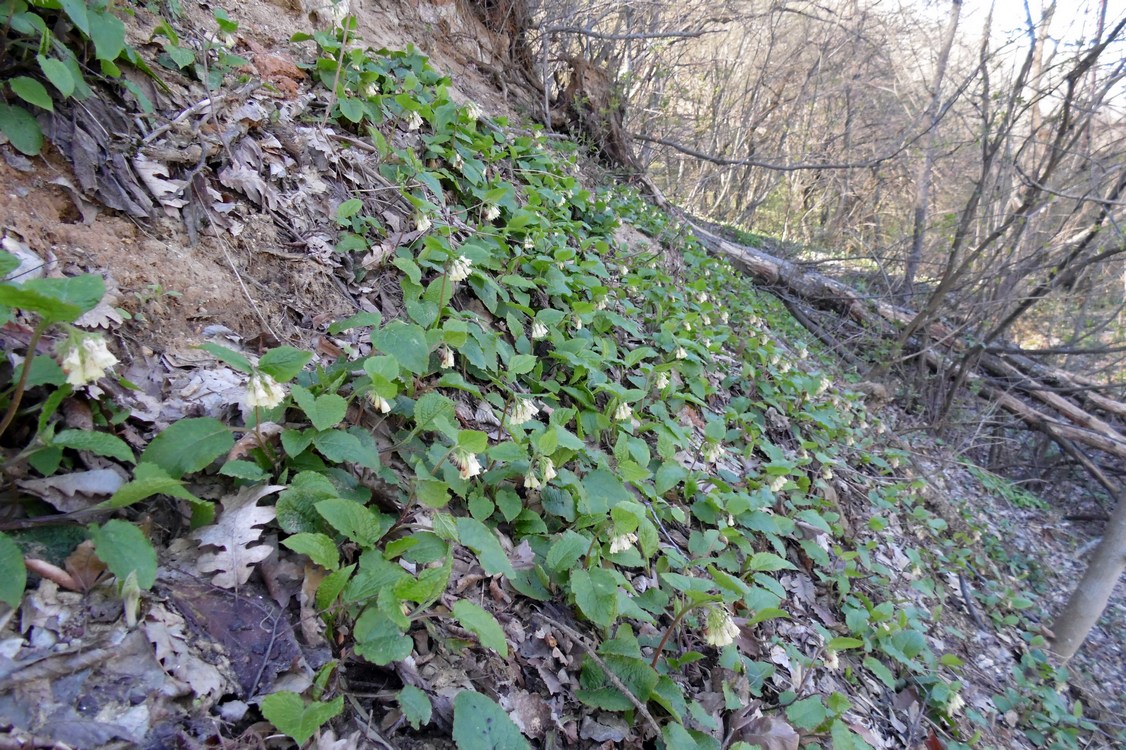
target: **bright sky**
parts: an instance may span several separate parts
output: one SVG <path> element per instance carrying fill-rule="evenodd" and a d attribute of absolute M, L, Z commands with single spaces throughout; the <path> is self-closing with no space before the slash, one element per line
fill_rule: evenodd
<path fill-rule="evenodd" d="M 1057 40 L 1070 40 L 1093 37 L 1097 22 L 1100 0 L 1056 0 L 1056 8 L 1051 27 L 1051 36 Z M 964 0 L 962 21 L 967 29 L 972 26 L 980 27 L 991 4 L 994 8 L 993 19 L 994 35 L 1003 38 L 1011 31 L 1025 29 L 1026 14 L 1023 0 Z M 1126 14 L 1126 0 L 1106 0 L 1106 19 L 1104 28 L 1111 27 Z M 1042 8 L 1048 5 L 1051 0 L 1027 0 L 1034 22 L 1038 23 L 1042 17 Z M 945 11 L 949 8 L 949 0 L 938 0 L 937 6 Z M 935 0 L 922 0 L 929 6 L 935 7 Z"/>

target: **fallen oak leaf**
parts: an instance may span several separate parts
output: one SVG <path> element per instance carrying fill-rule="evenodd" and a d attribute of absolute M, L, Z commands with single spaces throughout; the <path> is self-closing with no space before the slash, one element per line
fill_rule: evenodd
<path fill-rule="evenodd" d="M 261 498 L 284 489 L 284 485 L 263 485 L 243 488 L 236 494 L 222 499 L 223 511 L 216 523 L 197 530 L 192 535 L 201 545 L 215 547 L 216 551 L 206 552 L 197 560 L 197 568 L 202 574 L 216 573 L 211 579 L 213 584 L 221 588 L 234 588 L 245 583 L 249 578 L 254 566 L 274 552 L 274 547 L 267 544 L 252 544 L 259 540 L 263 532 L 261 526 L 275 518 L 275 509 L 271 507 L 261 507 L 256 504 Z"/>

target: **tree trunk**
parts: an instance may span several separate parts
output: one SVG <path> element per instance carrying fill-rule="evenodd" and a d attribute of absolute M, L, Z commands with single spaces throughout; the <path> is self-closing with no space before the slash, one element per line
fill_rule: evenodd
<path fill-rule="evenodd" d="M 1103 612 L 1117 582 L 1126 568 L 1126 501 L 1119 492 L 1116 509 L 1107 525 L 1102 541 L 1096 549 L 1087 570 L 1064 608 L 1052 625 L 1054 637 L 1051 643 L 1052 651 L 1065 662 L 1076 653 Z"/>
<path fill-rule="evenodd" d="M 916 274 L 920 263 L 925 238 L 928 207 L 933 168 L 936 136 L 940 112 L 942 86 L 962 7 L 962 0 L 954 0 L 945 29 L 937 63 L 931 98 L 924 117 L 928 128 L 925 140 L 923 159 L 917 179 L 914 212 L 914 223 L 911 248 L 908 256 L 901 288 L 901 298 L 905 304 L 910 304 Z"/>

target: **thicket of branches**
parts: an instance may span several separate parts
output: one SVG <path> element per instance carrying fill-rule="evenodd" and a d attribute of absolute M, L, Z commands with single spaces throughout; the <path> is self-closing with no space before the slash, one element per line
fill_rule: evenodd
<path fill-rule="evenodd" d="M 552 122 L 563 108 L 613 161 L 646 174 L 661 193 L 699 217 L 793 242 L 798 261 L 838 262 L 861 292 L 879 300 L 873 325 L 897 325 L 885 362 L 909 376 L 919 413 L 943 428 L 969 384 L 1053 444 L 1052 466 L 1063 462 L 1092 476 L 1119 506 L 1085 579 L 1064 616 L 1056 647 L 1067 657 L 1079 645 L 1125 565 L 1126 503 L 1119 488 L 1126 473 L 1126 236 L 1126 17 L 1102 0 L 1025 0 L 1021 19 L 1011 9 L 970 13 L 960 0 L 894 4 L 885 0 L 618 0 L 530 0 L 529 56 L 544 83 L 543 116 Z M 1003 464 L 1007 422 L 973 432 L 996 439 L 988 459 Z M 779 279 L 783 263 L 761 256 L 746 265 Z M 858 296 L 850 289 L 837 303 L 855 316 Z M 793 287 L 845 289 L 806 278 Z M 1040 449 L 1031 466 L 1049 474 Z M 610 126 L 591 127 L 599 113 Z"/>
<path fill-rule="evenodd" d="M 1071 363 L 1094 350 L 1080 368 L 1120 376 L 1123 338 L 1123 213 L 1126 209 L 1126 122 L 1123 118 L 1123 20 L 1108 16 L 1097 0 L 1077 8 L 1036 7 L 1012 33 L 997 33 L 1019 19 L 967 15 L 950 0 L 925 7 L 864 0 L 696 0 L 682 3 L 540 0 L 534 11 L 537 66 L 547 82 L 565 82 L 569 59 L 579 58 L 604 68 L 616 84 L 637 161 L 674 201 L 706 218 L 832 250 L 865 269 L 873 291 L 899 294 L 900 302 L 921 312 L 904 341 L 940 315 L 964 323 L 963 333 L 991 348 L 1015 341 Z"/>

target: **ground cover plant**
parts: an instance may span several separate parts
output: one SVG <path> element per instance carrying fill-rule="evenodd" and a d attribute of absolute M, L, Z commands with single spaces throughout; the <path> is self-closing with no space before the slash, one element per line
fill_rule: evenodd
<path fill-rule="evenodd" d="M 452 100 L 445 78 L 415 50 L 374 50 L 357 43 L 352 22 L 297 38 L 313 51 L 306 69 L 319 91 L 317 116 L 350 144 L 379 154 L 381 178 L 409 205 L 396 228 L 370 193 L 337 202 L 335 253 L 356 284 L 390 279 L 399 303 L 393 313 L 368 308 L 326 326 L 339 352 L 287 345 L 255 349 L 208 341 L 209 367 L 239 383 L 241 398 L 220 416 L 186 416 L 149 435 L 119 398 L 133 389 L 102 336 L 80 326 L 103 302 L 100 276 L 21 280 L 19 257 L 1 255 L 0 314 L 29 333 L 0 398 L 5 479 L 26 489 L 71 476 L 100 481 L 101 502 L 56 509 L 82 520 L 46 534 L 38 524 L 16 524 L 0 535 L 0 599 L 14 611 L 31 598 L 27 574 L 65 589 L 109 597 L 129 629 L 140 627 L 168 671 L 189 686 L 193 716 L 257 698 L 260 716 L 299 745 L 320 742 L 352 712 L 366 711 L 402 738 L 440 736 L 466 748 L 645 741 L 672 748 L 874 747 L 893 735 L 953 748 L 979 746 L 1003 717 L 1016 737 L 1038 746 L 1076 747 L 1094 728 L 1056 686 L 1067 674 L 1050 667 L 1021 592 L 988 589 L 983 607 L 1021 640 L 1014 687 L 972 703 L 963 697 L 966 661 L 936 637 L 953 586 L 934 571 L 987 565 L 922 502 L 921 481 L 900 471 L 907 455 L 882 443 L 883 423 L 779 303 L 748 286 L 728 263 L 709 256 L 684 228 L 629 187 L 583 183 L 576 150 Z M 285 608 L 269 610 L 257 629 L 270 639 L 249 680 L 185 666 L 182 625 L 157 604 L 198 583 L 241 597 L 280 560 L 296 572 L 301 640 L 328 653 L 298 681 L 270 667 Z M 914 727 L 874 726 L 872 701 L 913 705 Z M 910 523 L 918 545 L 891 545 L 880 532 Z M 425 658 L 448 665 L 430 680 L 418 670 Z M 49 514 L 41 502 L 25 500 L 28 518 Z M 169 28 L 165 53 L 175 62 L 179 39 Z M 365 709 L 353 696 L 377 684 Z M 80 427 L 66 415 L 77 408 L 89 416 Z M 206 63 L 194 74 L 213 84 Z"/>

